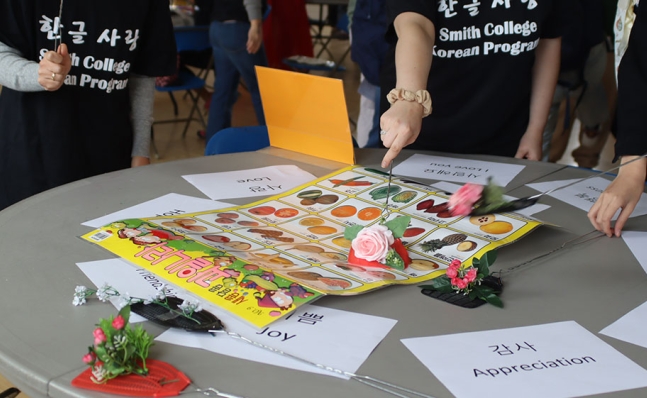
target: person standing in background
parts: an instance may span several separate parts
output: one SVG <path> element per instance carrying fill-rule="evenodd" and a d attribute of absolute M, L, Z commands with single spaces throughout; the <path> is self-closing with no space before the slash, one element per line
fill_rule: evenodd
<path fill-rule="evenodd" d="M 540 160 L 542 137 L 559 72 L 560 39 L 565 17 L 561 11 L 562 3 L 572 0 L 514 0 L 448 1 L 387 0 L 387 38 L 393 46 L 387 56 L 381 79 L 382 97 L 381 138 L 388 151 L 381 165 L 386 168 L 405 146 L 415 149 L 460 153 L 486 154 Z M 389 98 L 390 108 L 385 99 L 385 94 Z"/>
<path fill-rule="evenodd" d="M 620 33 L 615 35 L 619 46 L 615 49 L 619 59 L 618 84 L 617 123 L 615 153 L 620 159 L 622 164 L 638 159 L 618 170 L 618 175 L 600 196 L 588 213 L 588 217 L 595 228 L 609 236 L 619 236 L 626 222 L 638 203 L 644 190 L 647 176 L 647 160 L 644 156 L 647 152 L 647 102 L 644 97 L 647 92 L 647 5 L 639 6 L 639 0 L 623 9 Z M 620 210 L 617 220 L 613 228 L 611 222 L 613 217 Z"/>
<path fill-rule="evenodd" d="M 607 64 L 607 45 L 604 28 L 604 10 L 602 0 L 576 0 L 565 3 L 563 11 L 570 19 L 564 30 L 562 38 L 561 61 L 559 78 L 543 137 L 543 161 L 555 161 L 562 156 L 572 128 L 573 116 L 580 120 L 581 124 L 579 135 L 580 146 L 571 153 L 580 167 L 594 168 L 599 160 L 601 150 L 609 134 L 610 117 L 609 104 L 603 80 Z M 560 107 L 564 100 L 566 103 L 563 130 L 557 126 Z M 561 130 L 555 138 L 558 142 L 551 148 L 555 132 Z"/>
<path fill-rule="evenodd" d="M 215 77 L 214 91 L 209 108 L 209 118 L 205 137 L 207 142 L 220 130 L 231 127 L 232 110 L 238 94 L 237 90 L 241 77 L 250 93 L 258 124 L 264 125 L 265 121 L 255 68 L 255 66 L 267 66 L 267 60 L 263 45 L 263 16 L 266 6 L 265 0 L 213 0 L 211 4 L 211 23 L 209 31 L 210 40 L 213 47 Z"/>
<path fill-rule="evenodd" d="M 268 63 L 271 68 L 290 70 L 290 67 L 283 63 L 283 59 L 296 55 L 308 57 L 314 57 L 312 38 L 310 32 L 310 24 L 304 0 L 268 0 L 268 5 L 271 10 L 264 24 L 265 45 Z"/>
<path fill-rule="evenodd" d="M 379 132 L 379 107 L 381 94 L 380 87 L 380 72 L 388 47 L 384 36 L 386 32 L 386 0 L 358 0 L 353 4 L 349 3 L 349 17 L 352 22 L 350 26 L 351 36 L 351 59 L 358 63 L 361 72 L 359 89 L 360 97 L 360 111 L 357 123 L 356 138 L 359 147 L 381 147 Z"/>
<path fill-rule="evenodd" d="M 176 68 L 176 51 L 168 2 L 160 0 L 139 0 L 135 2 L 124 0 L 65 0 L 59 20 L 61 2 L 49 0 L 5 0 L 0 3 L 0 83 L 3 87 L 0 97 L 0 209 L 48 189 L 80 179 L 125 168 L 149 164 L 150 128 L 152 121 L 155 76 L 172 75 Z"/>

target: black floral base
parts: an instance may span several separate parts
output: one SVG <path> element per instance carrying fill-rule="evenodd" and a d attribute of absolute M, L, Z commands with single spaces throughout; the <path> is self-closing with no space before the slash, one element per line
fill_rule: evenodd
<path fill-rule="evenodd" d="M 486 303 L 487 302 L 479 298 L 470 299 L 469 296 L 462 293 L 442 293 L 436 290 L 428 289 L 422 289 L 422 294 L 452 304 L 465 308 L 476 308 Z M 483 279 L 482 284 L 491 288 L 494 289 L 497 295 L 502 292 L 503 285 L 501 279 L 490 275 Z"/>

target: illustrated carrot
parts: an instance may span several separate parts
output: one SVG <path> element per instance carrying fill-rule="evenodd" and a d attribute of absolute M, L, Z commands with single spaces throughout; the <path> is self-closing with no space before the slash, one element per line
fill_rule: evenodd
<path fill-rule="evenodd" d="M 333 184 L 334 184 L 333 188 L 340 186 L 369 186 L 373 184 L 372 182 L 366 181 L 356 181 L 359 179 L 364 177 L 358 176 L 360 177 L 356 177 L 345 180 L 335 179 L 328 180 Z"/>

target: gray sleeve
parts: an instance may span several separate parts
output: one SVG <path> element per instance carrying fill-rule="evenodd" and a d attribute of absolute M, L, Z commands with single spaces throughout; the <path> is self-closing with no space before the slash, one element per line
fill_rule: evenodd
<path fill-rule="evenodd" d="M 34 61 L 30 61 L 22 57 L 21 53 L 17 50 L 1 42 L 0 43 L 0 85 L 18 91 L 27 92 L 46 91 L 38 82 L 38 74 L 39 64 Z"/>
<path fill-rule="evenodd" d="M 244 5 L 248 15 L 250 21 L 254 20 L 258 20 L 263 18 L 261 0 L 244 0 Z"/>
<path fill-rule="evenodd" d="M 153 120 L 153 114 L 155 78 L 136 75 L 131 75 L 129 81 L 129 90 L 131 105 L 131 121 L 133 128 L 133 140 L 132 157 L 137 156 L 150 157 L 150 131 Z"/>

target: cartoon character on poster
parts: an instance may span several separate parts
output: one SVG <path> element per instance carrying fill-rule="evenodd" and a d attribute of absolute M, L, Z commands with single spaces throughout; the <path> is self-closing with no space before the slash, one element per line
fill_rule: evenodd
<path fill-rule="evenodd" d="M 276 276 L 272 272 L 263 271 L 260 275 L 255 274 L 247 275 L 242 280 L 239 285 L 241 288 L 258 290 L 253 294 L 258 302 L 258 306 L 263 308 L 276 309 L 283 311 L 290 309 L 294 302 L 294 297 L 305 298 L 315 295 L 309 292 L 299 284 L 293 283 L 286 287 L 280 287 L 275 281 Z"/>

